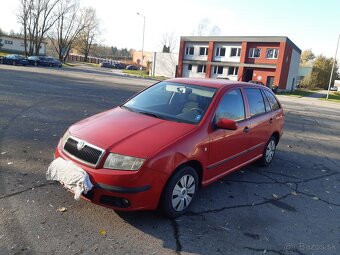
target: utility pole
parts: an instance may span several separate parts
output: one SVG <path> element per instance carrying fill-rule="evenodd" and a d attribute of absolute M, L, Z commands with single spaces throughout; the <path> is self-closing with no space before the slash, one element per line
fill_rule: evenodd
<path fill-rule="evenodd" d="M 326 100 L 327 99 L 328 101 L 330 89 L 333 76 L 334 69 L 336 60 L 337 54 L 339 44 L 340 36 L 340 32 L 339 34 L 337 44 L 335 54 L 333 61 L 333 63 L 330 77 L 328 89 L 327 94 Z"/>
<path fill-rule="evenodd" d="M 142 18 L 143 16 L 143 30 L 142 45 L 142 53 L 141 64 L 143 70 L 144 53 L 144 45 L 145 29 L 145 18 L 146 20 L 145 16 L 138 12 L 137 15 L 141 16 Z"/>

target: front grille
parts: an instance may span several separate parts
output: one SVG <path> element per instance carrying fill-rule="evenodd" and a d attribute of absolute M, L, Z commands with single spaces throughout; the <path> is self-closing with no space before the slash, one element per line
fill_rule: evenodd
<path fill-rule="evenodd" d="M 103 152 L 104 151 L 95 148 L 86 142 L 84 146 L 82 149 L 78 150 L 77 145 L 79 141 L 76 140 L 72 138 L 69 138 L 65 144 L 64 147 L 64 151 L 65 151 L 72 156 L 91 165 L 97 165 L 98 162 Z"/>

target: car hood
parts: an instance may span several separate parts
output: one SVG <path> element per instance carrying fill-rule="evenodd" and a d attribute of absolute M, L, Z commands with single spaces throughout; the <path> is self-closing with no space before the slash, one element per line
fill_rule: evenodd
<path fill-rule="evenodd" d="M 98 114 L 74 124 L 69 130 L 72 136 L 83 140 L 104 149 L 120 154 L 143 158 L 147 158 L 177 139 L 183 136 L 194 129 L 196 125 L 165 120 L 156 118 L 117 107 L 117 108 Z"/>

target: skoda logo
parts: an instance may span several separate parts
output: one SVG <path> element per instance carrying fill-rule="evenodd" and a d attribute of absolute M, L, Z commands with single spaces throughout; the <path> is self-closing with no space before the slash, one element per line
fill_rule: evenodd
<path fill-rule="evenodd" d="M 85 142 L 83 141 L 79 141 L 77 145 L 77 149 L 80 150 L 84 148 L 85 144 Z"/>

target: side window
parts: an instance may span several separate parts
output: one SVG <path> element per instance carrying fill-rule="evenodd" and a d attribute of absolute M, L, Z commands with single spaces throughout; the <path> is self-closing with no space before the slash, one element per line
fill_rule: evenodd
<path fill-rule="evenodd" d="M 270 112 L 272 109 L 269 102 L 267 97 L 265 95 L 263 90 L 261 90 L 263 98 L 265 104 L 265 108 L 266 112 Z"/>
<path fill-rule="evenodd" d="M 264 90 L 264 92 L 266 96 L 267 97 L 271 107 L 273 111 L 274 111 L 281 108 L 280 107 L 280 106 L 277 100 L 271 92 Z"/>
<path fill-rule="evenodd" d="M 245 90 L 249 104 L 250 112 L 251 116 L 253 116 L 264 113 L 266 112 L 264 102 L 260 89 L 252 88 L 247 88 Z"/>
<path fill-rule="evenodd" d="M 245 117 L 245 111 L 244 104 L 241 92 L 239 89 L 237 89 L 228 92 L 224 95 L 220 102 L 216 112 L 215 118 L 215 122 L 216 122 L 221 118 L 225 118 L 238 121 L 244 119 Z"/>

